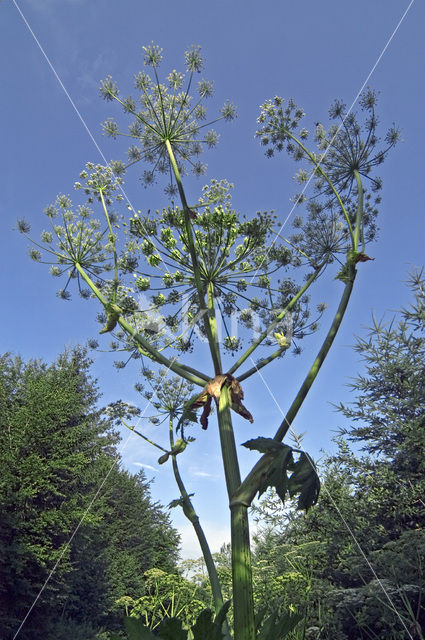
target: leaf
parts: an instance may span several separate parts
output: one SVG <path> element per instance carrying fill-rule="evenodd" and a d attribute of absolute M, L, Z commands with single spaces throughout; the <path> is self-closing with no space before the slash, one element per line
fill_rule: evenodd
<path fill-rule="evenodd" d="M 254 420 L 252 415 L 241 402 L 237 404 L 232 402 L 231 405 L 232 410 L 234 411 L 253 424 Z"/>
<path fill-rule="evenodd" d="M 125 627 L 129 640 L 156 640 L 154 635 L 149 628 L 144 625 L 140 619 L 133 617 L 125 617 L 124 621 Z"/>
<path fill-rule="evenodd" d="M 264 475 L 258 489 L 260 497 L 269 487 L 274 487 L 276 491 L 283 503 L 285 502 L 288 491 L 288 479 L 287 472 L 293 468 L 292 448 L 271 438 L 260 437 L 255 439 L 247 441 L 243 445 L 252 450 L 257 450 L 262 453 L 267 453 L 274 456 L 269 465 L 267 471 Z"/>
<path fill-rule="evenodd" d="M 208 394 L 218 400 L 220 397 L 221 389 L 226 380 L 228 376 L 224 374 L 219 374 L 209 381 L 206 387 Z"/>
<path fill-rule="evenodd" d="M 256 450 L 261 453 L 265 453 L 271 451 L 278 451 L 285 447 L 282 443 L 272 438 L 263 437 L 259 437 L 254 439 L 249 440 L 241 445 L 252 450 Z"/>
<path fill-rule="evenodd" d="M 238 380 L 232 376 L 227 375 L 227 379 L 231 381 L 230 387 L 231 403 L 232 401 L 231 408 L 240 415 L 252 423 L 254 421 L 253 417 L 243 404 L 242 402 L 244 395 L 242 388 Z"/>
<path fill-rule="evenodd" d="M 260 627 L 262 623 L 267 610 L 267 606 L 264 606 L 259 609 L 255 615 L 255 629 L 257 633 Z"/>
<path fill-rule="evenodd" d="M 195 408 L 204 407 L 200 420 L 203 429 L 207 429 L 208 425 L 208 420 L 211 410 L 212 397 L 219 401 L 222 387 L 225 383 L 229 384 L 231 400 L 231 408 L 240 415 L 252 423 L 253 419 L 252 415 L 241 402 L 244 397 L 243 390 L 238 380 L 229 374 L 219 374 L 209 381 L 199 396 L 198 396 L 190 403 L 188 408 Z"/>
<path fill-rule="evenodd" d="M 303 615 L 301 614 L 289 612 L 289 613 L 279 620 L 275 627 L 274 635 L 270 636 L 269 640 L 279 640 L 287 636 L 296 626 L 303 618 Z"/>
<path fill-rule="evenodd" d="M 182 628 L 182 622 L 180 619 L 173 617 L 175 618 L 164 618 L 160 624 L 158 628 L 158 637 L 164 640 L 187 640 L 187 631 Z"/>
<path fill-rule="evenodd" d="M 211 609 L 204 609 L 199 615 L 194 626 L 193 626 L 191 630 L 193 634 L 193 640 L 220 640 L 224 637 L 220 627 L 211 619 L 213 615 Z"/>
<path fill-rule="evenodd" d="M 215 618 L 215 623 L 219 628 L 221 630 L 223 624 L 231 604 L 231 600 L 227 600 L 222 606 L 217 614 Z"/>
<path fill-rule="evenodd" d="M 288 489 L 291 497 L 299 493 L 297 508 L 301 510 L 307 510 L 317 502 L 320 490 L 320 482 L 314 462 L 310 456 L 306 453 L 302 452 L 299 459 L 293 466 L 293 472 L 288 481 Z"/>
<path fill-rule="evenodd" d="M 208 426 L 208 418 L 211 411 L 212 396 L 209 396 L 205 403 L 203 411 L 201 416 L 200 421 L 201 424 L 203 429 L 206 430 Z"/>
<path fill-rule="evenodd" d="M 276 459 L 271 464 L 264 480 L 262 484 L 259 488 L 259 496 L 266 491 L 268 487 L 274 487 L 276 491 L 283 503 L 285 502 L 288 489 L 288 482 L 287 471 L 293 463 L 292 448 L 287 445 L 283 445 L 283 448 Z"/>
<path fill-rule="evenodd" d="M 274 631 L 274 625 L 277 614 L 275 610 L 264 622 L 258 635 L 256 640 L 268 640 L 271 636 L 271 632 Z"/>
<path fill-rule="evenodd" d="M 301 614 L 290 612 L 279 618 L 276 623 L 277 612 L 274 612 L 270 617 L 266 619 L 256 640 L 281 640 L 287 636 L 295 627 L 303 617 Z"/>
<path fill-rule="evenodd" d="M 102 334 L 113 331 L 114 327 L 115 328 L 119 318 L 121 310 L 115 305 L 108 304 L 105 305 L 106 317 L 106 321 L 105 326 L 101 329 L 99 333 Z"/>
<path fill-rule="evenodd" d="M 361 252 L 357 255 L 355 262 L 357 263 L 360 262 L 371 261 L 369 260 L 374 260 L 374 258 L 372 258 L 366 254 L 365 254 Z"/>
<path fill-rule="evenodd" d="M 180 498 L 172 500 L 169 504 L 168 507 L 169 509 L 179 507 L 183 507 L 183 506 L 185 499 L 182 497 L 180 497 Z M 189 498 L 194 496 L 196 494 L 192 493 L 187 495 Z"/>

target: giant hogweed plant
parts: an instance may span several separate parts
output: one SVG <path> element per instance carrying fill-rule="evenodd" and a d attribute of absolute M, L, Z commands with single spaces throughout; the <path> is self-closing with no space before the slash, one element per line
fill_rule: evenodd
<path fill-rule="evenodd" d="M 218 625 L 211 626 L 211 637 L 232 637 L 225 621 L 221 588 L 209 547 L 176 462 L 190 456 L 191 439 L 185 436 L 185 427 L 202 408 L 201 426 L 207 428 L 211 406 L 215 404 L 231 521 L 233 612 L 233 635 L 236 640 L 270 639 L 280 637 L 298 621 L 296 616 L 259 622 L 254 613 L 248 510 L 256 494 L 273 485 L 282 500 L 298 496 L 298 508 L 307 509 L 316 503 L 320 485 L 312 458 L 282 442 L 326 358 L 346 310 L 359 264 L 370 259 L 365 247 L 375 237 L 377 209 L 382 182 L 374 171 L 397 141 L 400 133 L 392 127 L 382 142 L 377 135 L 376 94 L 369 89 L 360 96 L 361 114 L 347 113 L 344 103 L 334 102 L 329 112 L 331 127 L 316 124 L 312 134 L 300 124 L 305 114 L 292 100 L 274 97 L 261 106 L 256 135 L 269 158 L 284 150 L 300 165 L 296 178 L 301 186 L 311 180 L 310 197 L 295 195 L 295 202 L 304 213 L 295 217 L 291 236 L 284 237 L 279 220 L 271 211 L 242 216 L 232 206 L 230 183 L 212 179 L 196 200 L 188 197 L 183 180 L 188 170 L 202 176 L 207 168 L 198 158 L 205 149 L 214 147 L 219 137 L 211 125 L 236 118 L 235 106 L 227 101 L 215 119 L 207 122 L 205 102 L 213 93 L 212 82 L 194 79 L 204 68 L 199 46 L 185 53 L 186 74 L 173 70 L 162 82 L 158 73 L 163 51 L 154 44 L 144 48 L 144 69 L 133 78 L 138 98 L 122 97 L 111 76 L 102 81 L 100 91 L 104 99 L 120 105 L 129 124 L 124 131 L 112 117 L 104 123 L 104 133 L 112 138 L 129 137 L 131 142 L 126 162 L 114 161 L 107 166 L 88 163 L 74 186 L 82 200 L 76 207 L 67 195 L 60 195 L 45 210 L 48 228 L 30 251 L 31 259 L 49 264 L 52 275 L 65 281 L 58 295 L 67 300 L 74 284 L 83 298 L 96 298 L 101 308 L 102 334 L 111 334 L 110 349 L 125 354 L 118 367 L 138 357 L 146 380 L 154 382 L 151 400 L 168 423 L 169 445 L 159 445 L 162 463 L 171 461 L 181 497 L 176 501 L 195 528 L 209 573 Z M 241 383 L 290 350 L 299 353 L 301 340 L 316 329 L 325 305 L 318 305 L 316 317 L 311 317 L 310 289 L 329 268 L 334 270 L 335 286 L 342 287 L 340 303 L 321 346 L 282 423 L 274 430 L 243 444 L 262 455 L 245 478 L 241 478 L 231 410 L 253 423 L 254 418 L 244 405 Z M 155 212 L 134 210 L 129 202 L 124 206 L 123 176 L 135 163 L 143 166 L 140 177 L 145 186 L 163 178 L 169 205 Z M 184 386 L 155 381 L 154 365 L 175 374 Z M 208 345 L 209 361 L 199 367 L 199 359 L 191 355 L 200 339 Z M 127 409 L 114 407 L 129 429 Z M 29 225 L 21 219 L 18 229 L 27 236 Z M 239 324 L 239 335 L 233 335 L 235 313 Z M 194 386 L 201 389 L 188 398 Z"/>

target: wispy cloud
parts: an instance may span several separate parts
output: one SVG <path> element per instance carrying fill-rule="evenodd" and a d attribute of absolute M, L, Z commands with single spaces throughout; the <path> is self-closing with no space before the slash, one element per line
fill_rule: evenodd
<path fill-rule="evenodd" d="M 204 471 L 198 470 L 191 470 L 191 475 L 198 477 L 201 477 L 215 479 L 217 478 L 217 475 L 209 473 Z"/>
<path fill-rule="evenodd" d="M 142 467 L 153 471 L 157 471 L 158 469 L 155 467 L 145 463 L 139 462 L 133 462 L 132 464 L 136 466 Z"/>

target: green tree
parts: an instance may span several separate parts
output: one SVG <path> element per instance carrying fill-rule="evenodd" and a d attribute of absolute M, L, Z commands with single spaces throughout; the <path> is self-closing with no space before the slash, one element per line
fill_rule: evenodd
<path fill-rule="evenodd" d="M 273 497 L 263 504 L 261 510 L 272 526 L 257 544 L 258 561 L 271 561 L 274 576 L 285 575 L 284 547 L 291 548 L 301 559 L 304 545 L 317 544 L 316 550 L 304 559 L 315 563 L 311 591 L 314 606 L 309 608 L 309 624 L 320 630 L 324 637 L 354 640 L 373 637 L 381 639 L 422 638 L 425 624 L 425 561 L 423 452 L 425 448 L 424 426 L 425 320 L 425 282 L 421 271 L 412 275 L 410 284 L 414 298 L 412 306 L 387 323 L 375 321 L 367 338 L 357 338 L 356 350 L 361 354 L 366 370 L 349 385 L 357 397 L 351 404 L 338 406 L 349 422 L 336 439 L 338 451 L 324 460 L 323 489 L 316 509 L 301 517 L 288 513 L 283 526 L 277 524 L 282 516 Z"/>
<path fill-rule="evenodd" d="M 0 506 L 0 616 L 2 620 L 2 638 L 13 637 L 50 573 L 54 570 L 19 637 L 37 639 L 52 633 L 57 621 L 83 625 L 87 623 L 93 629 L 112 619 L 117 623 L 118 611 L 114 605 L 115 600 L 125 593 L 138 594 L 143 588 L 142 572 L 155 565 L 170 570 L 175 564 L 179 538 L 171 528 L 168 517 L 150 498 L 148 485 L 142 474 L 133 477 L 115 467 L 91 510 L 87 510 L 101 483 L 113 464 L 119 462 L 115 448 L 118 439 L 109 419 L 97 408 L 98 390 L 89 373 L 90 362 L 81 348 L 62 354 L 51 366 L 35 360 L 26 364 L 6 354 L 0 358 Z M 128 536 L 117 530 L 117 515 L 127 528 Z M 84 520 L 73 538 L 72 534 L 84 515 Z"/>
<path fill-rule="evenodd" d="M 285 239 L 275 216 L 267 211 L 246 219 L 232 208 L 230 183 L 212 179 L 197 199 L 189 199 L 182 180 L 188 169 L 201 176 L 207 167 L 197 159 L 204 148 L 214 147 L 219 135 L 210 126 L 219 120 L 231 120 L 237 115 L 234 105 L 227 101 L 216 118 L 207 124 L 204 102 L 214 93 L 211 81 L 199 80 L 196 97 L 189 95 L 204 64 L 199 47 L 193 47 L 185 53 L 186 74 L 173 71 L 162 82 L 158 75 L 163 50 L 153 44 L 143 48 L 145 69 L 134 76 L 138 100 L 121 96 L 114 80 L 110 76 L 101 83 L 101 96 L 121 106 L 130 123 L 125 130 L 112 118 L 104 123 L 104 133 L 114 138 L 121 135 L 132 138 L 127 162 L 115 161 L 106 167 L 88 163 L 75 187 L 85 200 L 76 209 L 68 196 L 61 195 L 45 209 L 50 227 L 30 253 L 33 260 L 49 262 L 53 277 L 67 276 L 59 297 L 69 299 L 69 282 L 76 280 L 83 298 L 96 297 L 102 308 L 102 334 L 113 333 L 112 350 L 127 350 L 129 358 L 138 357 L 164 367 L 202 389 L 186 406 L 187 414 L 202 406 L 201 424 L 206 429 L 211 406 L 215 401 L 230 509 L 232 537 L 232 583 L 235 640 L 254 640 L 255 627 L 248 509 L 256 493 L 274 485 L 282 499 L 298 494 L 298 508 L 306 509 L 316 502 L 320 487 L 313 461 L 307 454 L 282 443 L 331 346 L 347 307 L 359 263 L 369 261 L 365 245 L 374 238 L 381 181 L 374 172 L 400 137 L 398 131 L 391 127 L 382 144 L 377 136 L 376 94 L 368 89 L 359 100 L 363 114 L 357 118 L 338 100 L 330 108 L 331 127 L 315 126 L 312 144 L 308 130 L 300 124 L 305 112 L 291 100 L 276 97 L 261 105 L 257 135 L 269 158 L 284 149 L 301 167 L 296 176 L 301 186 L 312 180 L 314 194 L 308 201 L 302 193 L 294 197 L 297 205 L 306 204 L 306 215 L 295 217 L 295 234 Z M 320 304 L 314 319 L 309 303 L 310 288 L 337 258 L 340 265 L 333 275 L 344 286 L 339 306 L 314 362 L 278 430 L 244 444 L 263 455 L 244 480 L 240 473 L 231 410 L 252 422 L 253 417 L 243 404 L 242 382 L 291 349 L 298 353 L 300 341 L 315 329 L 324 307 Z M 165 190 L 169 205 L 158 211 L 137 213 L 128 202 L 129 214 L 117 214 L 115 209 L 124 198 L 122 177 L 128 167 L 140 161 L 150 166 L 141 173 L 145 186 L 154 182 L 158 174 L 170 175 Z M 209 361 L 201 372 L 188 357 L 198 330 L 208 343 Z M 236 309 L 243 331 L 241 336 L 233 335 L 229 320 Z M 276 632 L 274 620 L 264 623 L 262 638 Z M 223 601 L 217 589 L 214 594 L 215 611 L 220 611 Z M 150 305 L 136 297 L 150 289 Z M 217 323 L 223 321 L 225 339 L 220 343 Z M 20 232 L 28 234 L 28 223 L 19 221 Z M 92 205 L 99 205 L 102 221 L 95 217 Z M 225 362 L 225 353 L 233 356 L 244 348 L 238 358 Z M 212 584 L 217 575 L 207 564 Z M 176 452 L 170 451 L 167 459 L 175 459 Z"/>

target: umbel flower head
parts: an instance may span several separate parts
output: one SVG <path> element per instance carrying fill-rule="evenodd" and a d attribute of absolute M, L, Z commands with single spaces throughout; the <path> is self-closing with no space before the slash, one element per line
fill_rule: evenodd
<path fill-rule="evenodd" d="M 261 107 L 260 117 L 256 121 L 261 125 L 256 134 L 262 145 L 267 147 L 266 155 L 271 158 L 276 150 L 281 152 L 284 148 L 297 161 L 306 159 L 315 166 L 313 172 L 318 180 L 315 185 L 318 191 L 325 187 L 323 192 L 330 196 L 332 192 L 315 165 L 317 161 L 340 193 L 349 192 L 356 181 L 355 173 L 372 182 L 374 191 L 381 188 L 381 180 L 372 175 L 374 167 L 381 165 L 389 151 L 399 139 L 400 131 L 393 125 L 385 135 L 385 147 L 380 145 L 381 141 L 377 134 L 378 119 L 375 112 L 377 93 L 368 88 L 361 94 L 359 102 L 362 110 L 366 115 L 362 124 L 353 112 L 348 113 L 346 106 L 342 101 L 336 100 L 329 109 L 330 119 L 337 121 L 326 131 L 321 123 L 316 123 L 315 138 L 320 154 L 307 153 L 303 143 L 307 139 L 310 133 L 304 128 L 297 133 L 297 129 L 304 112 L 290 99 L 285 106 L 284 99 L 279 97 L 266 101 Z M 300 171 L 297 177 L 301 183 L 309 178 L 307 171 Z"/>
<path fill-rule="evenodd" d="M 189 167 L 197 176 L 205 173 L 206 167 L 199 159 L 204 147 L 213 148 L 218 140 L 218 135 L 211 125 L 221 119 L 230 120 L 236 118 L 236 107 L 227 101 L 222 108 L 219 116 L 209 123 L 205 122 L 206 110 L 203 101 L 213 95 L 213 85 L 209 80 L 202 79 L 198 82 L 196 99 L 190 95 L 194 82 L 194 74 L 200 73 L 203 67 L 203 60 L 199 46 L 192 46 L 185 54 L 186 74 L 173 70 L 167 75 L 165 83 L 160 81 L 157 70 L 162 60 L 162 48 L 152 44 L 143 48 L 145 66 L 153 69 L 151 74 L 144 70 L 135 75 L 135 87 L 139 94 L 138 102 L 131 97 L 121 98 L 116 84 L 109 75 L 101 84 L 100 93 L 107 100 L 115 100 L 120 103 L 125 113 L 134 116 L 127 132 L 121 133 L 115 120 L 107 119 L 103 126 L 105 134 L 114 138 L 119 135 L 130 136 L 135 142 L 128 148 L 128 163 L 114 162 L 115 172 L 121 173 L 129 166 L 140 161 L 146 161 L 151 167 L 142 173 L 141 179 L 145 186 L 153 183 L 157 172 L 169 175 L 170 179 L 165 192 L 173 196 L 177 191 L 172 155 L 179 173 L 184 174 Z"/>
<path fill-rule="evenodd" d="M 307 148 L 309 131 L 299 125 L 305 113 L 291 99 L 286 102 L 281 96 L 268 100 L 263 104 L 257 121 L 260 126 L 255 135 L 266 149 L 265 156 L 272 157 L 276 151 L 285 150 L 295 161 L 304 163 L 305 167 L 299 169 L 295 177 L 296 181 L 305 187 L 301 193 L 294 196 L 293 201 L 298 205 L 306 202 L 308 215 L 305 222 L 294 221 L 297 232 L 290 240 L 303 251 L 308 252 L 313 261 L 318 262 L 325 257 L 331 261 L 336 254 L 346 253 L 350 248 L 350 229 L 354 224 L 358 207 L 359 187 L 363 194 L 361 239 L 363 246 L 375 237 L 377 229 L 375 221 L 381 196 L 377 195 L 382 186 L 382 181 L 374 172 L 375 168 L 383 163 L 389 151 L 399 140 L 400 132 L 394 125 L 387 131 L 383 144 L 377 134 L 378 120 L 375 111 L 377 96 L 370 88 L 361 93 L 359 102 L 363 115 L 358 117 L 354 112 L 348 112 L 345 104 L 337 99 L 329 110 L 329 118 L 334 121 L 327 131 L 321 123 L 316 123 L 314 130 L 316 152 Z M 303 193 L 311 180 L 313 195 L 307 198 Z M 363 181 L 371 188 L 366 189 Z"/>

